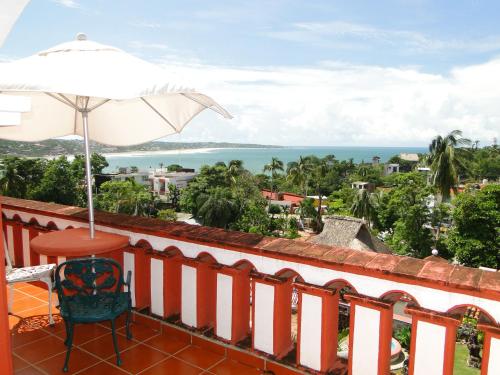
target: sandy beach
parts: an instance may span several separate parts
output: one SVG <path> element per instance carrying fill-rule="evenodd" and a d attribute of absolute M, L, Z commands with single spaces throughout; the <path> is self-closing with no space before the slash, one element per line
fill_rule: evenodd
<path fill-rule="evenodd" d="M 206 153 L 217 151 L 223 148 L 196 148 L 194 149 L 175 149 L 169 150 L 147 151 L 139 151 L 116 153 L 105 153 L 101 155 L 108 157 L 133 157 L 165 155 L 189 154 Z"/>

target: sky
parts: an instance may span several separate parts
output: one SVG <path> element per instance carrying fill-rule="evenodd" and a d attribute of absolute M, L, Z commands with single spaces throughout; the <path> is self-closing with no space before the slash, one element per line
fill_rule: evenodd
<path fill-rule="evenodd" d="M 0 50 L 0 60 L 6 61 L 25 57 L 59 43 L 73 39 L 78 32 L 85 32 L 89 39 L 118 47 L 137 56 L 158 64 L 182 77 L 198 90 L 210 96 L 231 112 L 235 119 L 226 120 L 207 110 L 192 121 L 180 135 L 168 137 L 167 141 L 209 141 L 314 146 L 426 146 L 434 136 L 460 128 L 466 137 L 485 145 L 491 144 L 500 131 L 500 2 L 475 0 L 380 0 L 374 1 L 296 0 L 209 1 L 129 0 L 31 0 Z"/>

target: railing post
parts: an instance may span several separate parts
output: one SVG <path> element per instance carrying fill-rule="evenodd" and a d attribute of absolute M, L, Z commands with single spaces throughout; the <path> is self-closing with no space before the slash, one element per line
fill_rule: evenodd
<path fill-rule="evenodd" d="M 214 271 L 211 267 L 211 264 L 197 259 L 183 258 L 181 268 L 181 322 L 192 327 L 198 328 L 213 327 L 215 320 L 215 290 L 216 284 Z"/>
<path fill-rule="evenodd" d="M 489 375 L 500 374 L 500 327 L 487 324 L 478 324 L 478 329 L 484 331 L 484 339 L 482 355 L 481 375 Z"/>
<path fill-rule="evenodd" d="M 24 267 L 23 240 L 22 232 L 23 228 L 23 223 L 19 221 L 15 221 L 12 223 L 13 237 L 13 248 L 14 256 L 12 260 L 14 265 L 17 267 Z"/>
<path fill-rule="evenodd" d="M 349 374 L 354 375 L 385 375 L 390 373 L 390 366 L 393 308 L 393 304 L 369 297 L 358 295 L 347 295 L 346 293 L 345 297 L 350 303 L 349 357 Z"/>
<path fill-rule="evenodd" d="M 409 375 L 453 375 L 454 358 L 456 335 L 456 328 L 460 324 L 460 320 L 434 311 L 409 306 L 404 311 L 412 316 L 412 333 L 410 351 L 410 356 Z"/>
<path fill-rule="evenodd" d="M 338 321 L 339 305 L 339 296 L 336 290 L 323 288 L 308 284 L 295 282 L 294 285 L 299 294 L 298 311 L 297 357 L 297 364 L 319 372 L 324 373 L 334 368 L 337 350 Z"/>
<path fill-rule="evenodd" d="M 150 265 L 148 261 L 145 248 L 131 246 L 124 249 L 123 256 L 123 271 L 125 276 L 129 270 L 132 271 L 131 289 L 132 299 L 132 306 L 139 310 L 146 308 L 150 306 Z"/>
<path fill-rule="evenodd" d="M 2 217 L 0 215 L 0 228 L 2 228 L 2 232 L 0 235 L 0 353 L 2 353 L 2 360 L 0 360 L 0 373 L 3 374 L 9 375 L 13 373 L 13 368 L 11 350 L 12 352 L 11 341 L 11 336 L 9 328 L 9 320 L 7 312 L 7 290 L 5 268 L 6 260 L 5 262 L 4 241 L 3 242 L 5 232 L 3 229 Z M 0 214 L 1 212 L 1 205 L 0 207 Z"/>
<path fill-rule="evenodd" d="M 151 313 L 166 319 L 171 316 L 180 314 L 181 273 L 180 264 L 180 254 L 168 250 L 163 252 L 155 251 L 149 251 L 150 271 L 150 283 L 151 287 L 150 291 L 151 309 Z"/>
<path fill-rule="evenodd" d="M 5 239 L 5 243 L 7 246 L 8 253 L 11 260 L 13 262 L 15 262 L 14 241 L 14 232 L 13 225 L 12 221 L 4 220 L 3 223 L 3 227 Z"/>
<path fill-rule="evenodd" d="M 250 306 L 250 288 L 249 267 L 242 268 L 236 267 L 229 267 L 217 265 L 214 269 L 216 273 L 216 309 L 215 334 L 223 340 L 234 344 L 248 336 L 249 332 Z"/>
<path fill-rule="evenodd" d="M 252 275 L 252 294 L 253 298 L 252 305 L 252 348 L 274 356 L 279 359 L 286 355 L 293 348 L 293 344 L 291 336 L 291 312 L 292 278 L 286 279 L 262 275 Z"/>

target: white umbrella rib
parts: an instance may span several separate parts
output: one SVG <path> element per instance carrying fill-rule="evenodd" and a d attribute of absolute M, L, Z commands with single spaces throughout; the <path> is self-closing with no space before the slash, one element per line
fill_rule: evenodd
<path fill-rule="evenodd" d="M 184 93 L 181 93 L 181 95 L 203 106 L 208 109 L 210 109 L 226 118 L 230 118 L 233 117 L 229 114 L 220 109 L 216 106 L 209 106 L 205 104 L 199 100 L 195 98 L 194 98 L 188 94 Z"/>
<path fill-rule="evenodd" d="M 144 98 L 142 96 L 140 99 L 147 105 L 159 116 L 177 133 L 179 133 L 179 132 L 173 124 L 164 116 L 150 103 Z"/>

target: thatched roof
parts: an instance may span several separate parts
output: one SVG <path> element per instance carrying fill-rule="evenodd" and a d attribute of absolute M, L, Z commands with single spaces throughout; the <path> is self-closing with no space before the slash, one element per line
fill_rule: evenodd
<path fill-rule="evenodd" d="M 370 233 L 363 219 L 339 216 L 336 215 L 325 218 L 323 231 L 316 236 L 312 237 L 309 241 L 314 243 L 332 246 L 336 246 L 345 247 L 357 250 L 371 251 L 379 253 L 392 253 L 390 249 L 381 241 Z"/>

